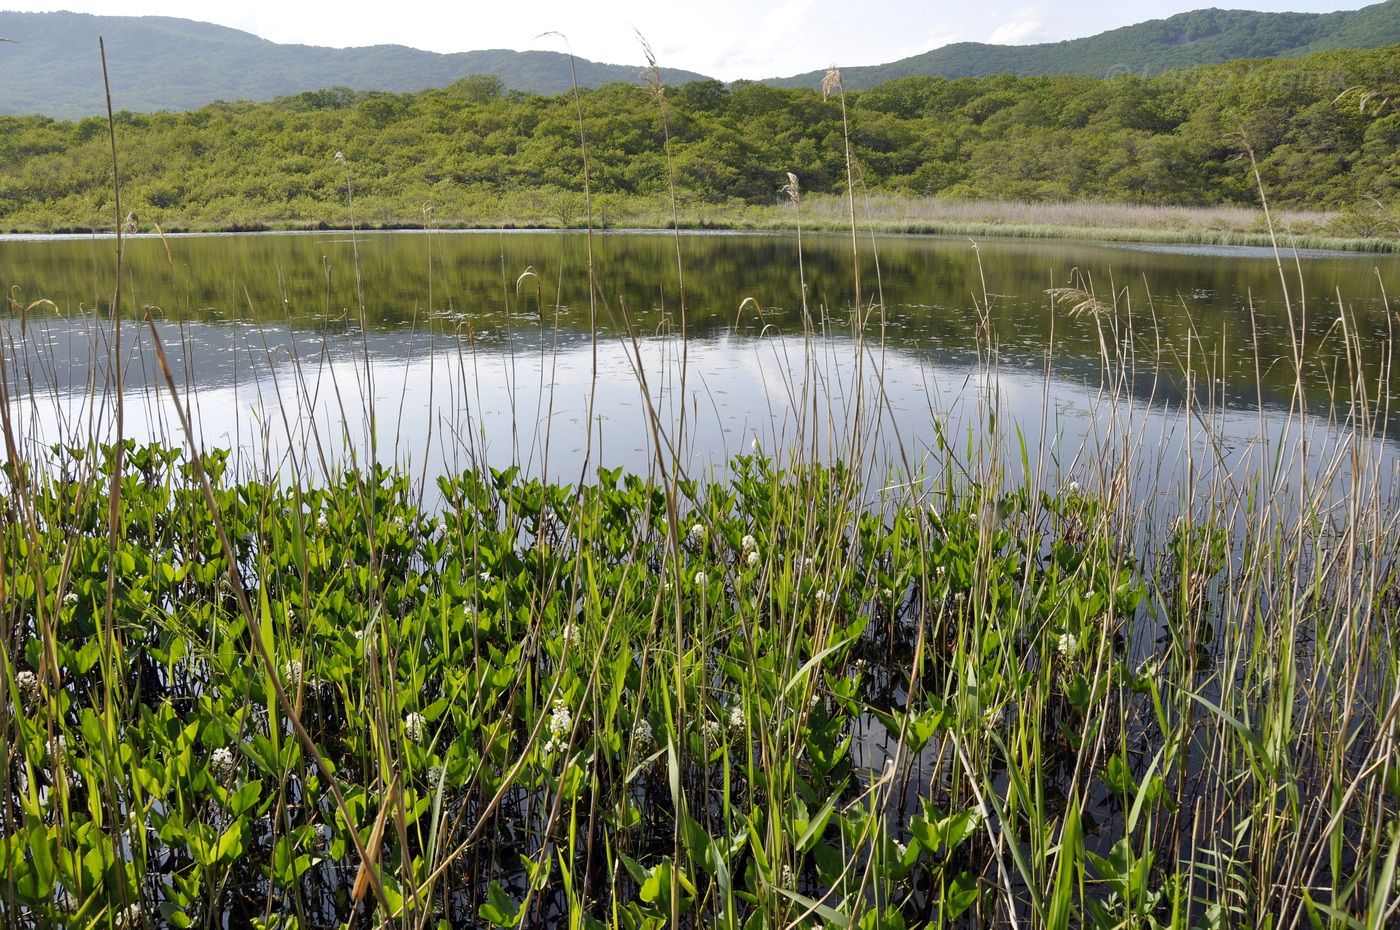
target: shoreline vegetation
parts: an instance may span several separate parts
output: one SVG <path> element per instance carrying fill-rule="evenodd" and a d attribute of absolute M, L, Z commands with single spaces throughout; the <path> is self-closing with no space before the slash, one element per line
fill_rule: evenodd
<path fill-rule="evenodd" d="M 868 234 L 1081 240 L 1121 243 L 1272 247 L 1385 254 L 1400 253 L 1400 239 L 1343 236 L 1332 233 L 1340 215 L 1337 211 L 1282 210 L 1273 212 L 1277 235 L 1270 236 L 1262 211 L 1245 207 L 1185 207 L 1089 202 L 1064 203 L 971 201 L 963 202 L 881 195 L 865 199 L 860 205 L 860 228 Z M 661 234 L 673 231 L 793 232 L 799 228 L 791 208 L 737 203 L 681 212 L 674 227 L 672 217 L 648 202 L 613 204 L 611 215 L 591 225 L 594 230 L 651 231 Z M 561 223 L 546 216 L 487 215 L 470 223 L 426 225 L 408 218 L 381 218 L 380 222 L 337 225 L 286 221 L 226 226 L 172 226 L 158 231 L 171 234 L 333 231 L 394 231 L 585 230 L 588 223 Z M 812 195 L 804 198 L 800 229 L 815 233 L 849 233 L 846 198 L 834 195 Z M 108 232 L 108 228 L 10 229 L 16 235 L 88 236 Z"/>

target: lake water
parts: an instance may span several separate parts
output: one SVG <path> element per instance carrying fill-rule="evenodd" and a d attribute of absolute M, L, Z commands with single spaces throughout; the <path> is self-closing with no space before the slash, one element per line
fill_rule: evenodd
<path fill-rule="evenodd" d="M 149 310 L 203 444 L 236 448 L 240 468 L 287 473 L 372 457 L 432 473 L 478 464 L 509 465 L 573 482 L 597 465 L 651 471 L 658 444 L 696 477 L 751 448 L 853 458 L 894 472 L 938 463 L 940 434 L 956 451 L 979 445 L 993 414 L 1008 465 L 1021 468 L 1020 444 L 1044 481 L 1085 480 L 1126 464 L 1140 495 L 1171 496 L 1188 481 L 1225 480 L 1301 454 L 1317 473 L 1340 444 L 1362 449 L 1365 468 L 1394 481 L 1400 413 L 1389 409 L 1394 316 L 1384 295 L 1400 290 L 1400 258 L 1311 252 L 1284 256 L 1283 273 L 1270 250 L 909 237 L 866 237 L 859 242 L 860 305 L 849 237 L 780 235 L 607 233 L 592 236 L 594 294 L 589 296 L 589 238 L 577 232 L 330 233 L 130 237 L 123 272 L 125 434 L 138 440 L 182 438 L 143 317 Z M 36 451 L 51 442 L 114 435 L 113 238 L 0 238 L 0 282 L 17 305 L 52 301 L 2 319 L 10 409 L 18 435 Z M 1085 298 L 1046 293 L 1070 287 L 1094 291 L 1100 306 L 1074 311 Z M 1345 487 L 1356 479 L 1356 455 L 1340 476 Z"/>

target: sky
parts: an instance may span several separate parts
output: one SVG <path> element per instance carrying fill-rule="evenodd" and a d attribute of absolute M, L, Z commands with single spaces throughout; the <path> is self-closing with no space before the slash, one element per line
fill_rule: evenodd
<path fill-rule="evenodd" d="M 241 29 L 277 42 L 343 47 L 393 43 L 445 53 L 493 48 L 566 50 L 562 39 L 541 33 L 563 32 L 574 54 L 597 61 L 626 64 L 643 60 L 636 33 L 645 34 L 662 66 L 687 69 L 725 80 L 782 76 L 838 65 L 882 64 L 958 41 L 1022 44 L 1063 40 L 1209 6 L 1275 11 L 1323 12 L 1367 6 L 1367 0 L 1183 0 L 1121 0 L 1111 3 L 1068 0 L 953 2 L 946 0 L 705 0 L 532 0 L 522 3 L 438 0 L 336 0 L 241 0 L 237 3 L 191 2 L 187 0 L 68 0 L 55 4 L 10 5 L 14 0 L 0 0 L 0 8 L 22 11 L 68 10 L 107 15 L 162 15 L 201 20 Z"/>

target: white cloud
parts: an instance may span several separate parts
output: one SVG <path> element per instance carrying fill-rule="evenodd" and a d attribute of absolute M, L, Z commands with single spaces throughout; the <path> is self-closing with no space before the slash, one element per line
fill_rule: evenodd
<path fill-rule="evenodd" d="M 1014 11 L 1009 19 L 996 28 L 988 38 L 988 43 L 1006 45 L 1030 44 L 1042 40 L 1044 20 L 1039 10 L 1032 7 L 1023 7 Z"/>

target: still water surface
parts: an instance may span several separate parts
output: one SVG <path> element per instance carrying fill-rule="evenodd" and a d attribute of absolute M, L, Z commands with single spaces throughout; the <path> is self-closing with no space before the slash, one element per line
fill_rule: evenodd
<path fill-rule="evenodd" d="M 999 434 L 1025 446 L 1032 468 L 1057 480 L 1092 476 L 1112 456 L 1128 456 L 1139 494 L 1171 496 L 1187 481 L 1230 480 L 1299 452 L 1317 469 L 1362 426 L 1366 467 L 1394 479 L 1400 418 L 1385 405 L 1395 386 L 1389 362 L 1396 317 L 1385 295 L 1400 288 L 1400 258 L 1307 252 L 1278 261 L 1269 250 L 878 236 L 860 241 L 860 304 L 849 238 L 760 234 L 605 233 L 507 232 L 331 233 L 129 238 L 122 281 L 126 435 L 142 440 L 181 437 L 142 315 L 149 310 L 204 444 L 236 448 L 242 468 L 282 470 L 373 457 L 433 473 L 486 463 L 576 480 L 596 465 L 650 470 L 659 438 L 697 475 L 752 447 L 861 458 L 893 470 L 937 461 L 939 430 L 959 450 L 995 416 Z M 2 320 L 11 409 L 21 436 L 36 448 L 56 440 L 112 436 L 114 239 L 0 238 L 0 283 L 19 305 L 51 301 Z M 1099 304 L 1084 307 L 1087 295 L 1050 297 L 1055 287 L 1092 291 Z"/>

